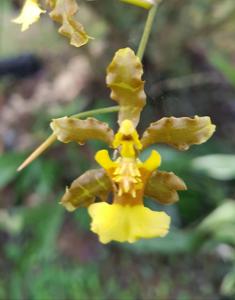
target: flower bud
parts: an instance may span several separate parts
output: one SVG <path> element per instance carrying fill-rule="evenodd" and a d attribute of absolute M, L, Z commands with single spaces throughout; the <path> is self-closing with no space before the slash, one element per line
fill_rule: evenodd
<path fill-rule="evenodd" d="M 156 0 L 122 0 L 120 1 L 125 2 L 133 5 L 142 7 L 146 9 L 150 9 L 156 2 Z"/>

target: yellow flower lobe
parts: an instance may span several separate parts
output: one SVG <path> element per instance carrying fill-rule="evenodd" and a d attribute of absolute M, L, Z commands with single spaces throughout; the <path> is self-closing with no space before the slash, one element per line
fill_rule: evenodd
<path fill-rule="evenodd" d="M 30 25 L 39 20 L 40 16 L 41 13 L 45 13 L 47 11 L 42 10 L 39 5 L 37 0 L 26 0 L 21 12 L 19 16 L 13 20 L 14 23 L 21 24 L 21 31 L 24 31 L 28 29 Z"/>
<path fill-rule="evenodd" d="M 99 235 L 100 242 L 107 243 L 111 241 L 126 242 L 132 243 L 142 238 L 164 237 L 168 233 L 170 222 L 170 218 L 165 212 L 155 212 L 141 205 L 129 206 L 131 205 L 110 204 L 102 202 L 103 203 L 95 203 L 89 206 L 88 211 L 92 219 L 91 228 L 93 232 Z"/>

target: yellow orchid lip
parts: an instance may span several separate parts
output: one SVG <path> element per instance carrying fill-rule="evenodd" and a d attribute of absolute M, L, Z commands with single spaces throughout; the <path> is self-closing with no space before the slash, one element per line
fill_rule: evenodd
<path fill-rule="evenodd" d="M 164 237 L 168 232 L 170 224 L 170 217 L 164 212 L 155 212 L 141 205 L 137 205 L 133 206 L 116 204 L 109 204 L 104 202 L 102 203 L 95 203 L 89 206 L 88 212 L 92 219 L 91 225 L 91 229 L 94 233 L 98 234 L 100 242 L 105 243 L 105 244 L 111 241 L 126 242 L 133 243 L 142 238 Z"/>

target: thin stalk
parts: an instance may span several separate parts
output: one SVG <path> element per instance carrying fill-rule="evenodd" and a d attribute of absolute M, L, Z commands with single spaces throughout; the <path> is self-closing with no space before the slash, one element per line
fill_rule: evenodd
<path fill-rule="evenodd" d="M 154 20 L 157 10 L 158 5 L 157 3 L 149 10 L 148 14 L 144 29 L 139 45 L 137 53 L 137 55 L 142 61 L 144 54 L 149 38 L 152 28 Z"/>
<path fill-rule="evenodd" d="M 26 167 L 33 161 L 37 158 L 48 148 L 54 143 L 57 139 L 56 135 L 53 133 L 28 157 L 26 159 L 17 169 L 17 171 L 21 171 L 22 170 Z M 76 118 L 82 118 L 92 116 L 99 114 L 104 114 L 116 112 L 119 110 L 119 106 L 114 106 L 110 107 L 91 110 L 79 113 L 71 116 L 71 117 Z"/>
<path fill-rule="evenodd" d="M 71 117 L 78 118 L 82 118 L 92 116 L 99 114 L 104 114 L 111 113 L 119 111 L 119 106 L 111 106 L 111 107 L 96 109 L 87 111 L 72 115 Z"/>
<path fill-rule="evenodd" d="M 29 157 L 27 157 L 25 161 L 17 168 L 17 171 L 21 171 L 23 169 L 27 166 L 39 156 L 50 146 L 55 142 L 57 138 L 56 135 L 52 134 L 32 153 L 31 153 Z"/>

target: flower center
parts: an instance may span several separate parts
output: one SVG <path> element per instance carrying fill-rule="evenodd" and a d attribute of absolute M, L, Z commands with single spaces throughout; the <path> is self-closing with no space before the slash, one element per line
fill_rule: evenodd
<path fill-rule="evenodd" d="M 136 159 L 119 157 L 116 161 L 117 165 L 113 173 L 113 179 L 114 183 L 118 185 L 118 196 L 122 196 L 125 193 L 129 193 L 134 199 L 136 196 L 136 190 L 137 190 L 141 189 L 143 185 L 142 183 L 141 174 L 139 170 L 138 164 Z"/>
<path fill-rule="evenodd" d="M 143 148 L 137 132 L 133 124 L 130 120 L 126 120 L 121 123 L 119 130 L 115 136 L 113 142 L 113 148 L 118 150 L 119 157 L 115 160 L 111 160 L 107 150 L 101 150 L 97 152 L 95 158 L 98 163 L 105 169 L 113 183 L 115 197 L 114 198 L 114 202 L 124 205 L 128 204 L 131 205 L 136 205 L 142 203 L 143 199 L 144 188 L 146 183 L 146 181 L 153 171 L 160 165 L 161 157 L 156 151 L 152 151 L 151 155 L 145 162 L 141 162 L 138 158 L 138 152 Z"/>

